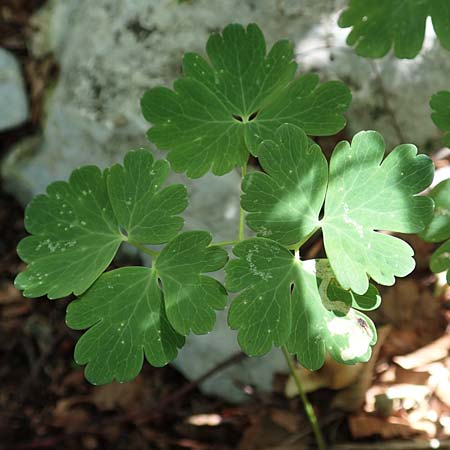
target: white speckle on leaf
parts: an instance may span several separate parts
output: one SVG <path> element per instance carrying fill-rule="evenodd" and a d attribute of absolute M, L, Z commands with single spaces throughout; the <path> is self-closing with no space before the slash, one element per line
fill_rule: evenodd
<path fill-rule="evenodd" d="M 253 258 L 253 254 L 259 252 L 259 249 L 256 247 L 254 247 L 253 251 L 249 251 L 246 257 L 249 267 L 251 273 L 265 281 L 272 279 L 272 274 L 268 272 L 259 270 L 252 260 Z"/>
<path fill-rule="evenodd" d="M 364 237 L 364 230 L 363 226 L 350 217 L 349 214 L 350 210 L 347 203 L 344 203 L 344 214 L 343 218 L 345 223 L 351 225 L 355 228 L 357 232 L 360 237 Z"/>
<path fill-rule="evenodd" d="M 450 215 L 450 210 L 447 209 L 442 207 L 437 207 L 435 210 L 435 215 L 444 216 L 449 217 Z"/>
<path fill-rule="evenodd" d="M 347 336 L 348 342 L 348 346 L 341 349 L 340 355 L 343 361 L 351 361 L 364 355 L 370 346 L 372 338 L 372 333 L 368 327 L 364 329 L 356 322 L 357 318 L 349 318 L 347 319 L 336 317 L 326 324 L 328 329 L 332 335 L 339 336 Z"/>
<path fill-rule="evenodd" d="M 59 243 L 58 242 L 54 243 L 53 243 L 49 241 L 47 245 L 48 245 L 48 250 L 49 248 L 50 253 L 54 253 L 59 247 Z"/>

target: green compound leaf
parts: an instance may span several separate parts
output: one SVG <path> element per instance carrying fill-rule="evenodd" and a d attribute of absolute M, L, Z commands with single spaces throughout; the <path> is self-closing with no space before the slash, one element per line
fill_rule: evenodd
<path fill-rule="evenodd" d="M 224 266 L 228 258 L 227 252 L 219 247 L 209 245 L 212 239 L 210 233 L 199 231 L 194 231 L 181 234 L 171 241 L 162 251 L 154 264 L 161 280 L 163 288 L 167 315 L 171 324 L 181 334 L 186 335 L 191 331 L 196 334 L 204 334 L 212 330 L 215 323 L 216 315 L 215 311 L 225 308 L 227 301 L 227 293 L 221 284 L 214 279 L 202 274 L 216 271 Z"/>
<path fill-rule="evenodd" d="M 421 238 L 428 242 L 441 242 L 449 238 L 450 238 L 450 180 L 448 179 L 443 181 L 433 188 L 428 195 L 434 202 L 435 206 L 432 219 L 424 231 L 420 235 Z"/>
<path fill-rule="evenodd" d="M 433 254 L 430 260 L 430 268 L 432 272 L 437 273 L 447 271 L 447 283 L 450 284 L 450 241 L 448 240 L 442 244 Z"/>
<path fill-rule="evenodd" d="M 259 161 L 266 173 L 252 172 L 244 178 L 242 186 L 243 194 L 241 198 L 241 205 L 248 213 L 246 219 L 250 228 L 258 232 L 258 236 L 267 237 L 287 245 L 298 243 L 318 226 L 318 217 L 324 201 L 326 191 L 328 175 L 328 167 L 327 162 L 319 146 L 311 142 L 303 131 L 296 127 L 288 125 L 284 125 L 279 128 L 274 136 L 276 141 L 264 141 L 259 149 Z"/>
<path fill-rule="evenodd" d="M 420 235 L 425 241 L 432 242 L 441 242 L 446 240 L 435 252 L 432 256 L 430 262 L 430 267 L 433 272 L 437 273 L 447 271 L 447 281 L 450 285 L 450 242 L 446 239 L 450 239 L 450 180 L 445 180 L 440 183 L 429 193 L 429 197 L 434 201 L 435 205 L 434 214 L 432 219 L 427 228 Z"/>
<path fill-rule="evenodd" d="M 443 140 L 445 145 L 450 148 L 450 91 L 440 91 L 431 97 L 430 105 L 433 111 L 432 118 L 437 127 L 446 133 Z"/>
<path fill-rule="evenodd" d="M 162 293 L 159 287 L 156 271 L 145 267 L 125 267 L 105 273 L 98 280 L 81 298 L 74 301 L 68 306 L 66 320 L 68 327 L 79 330 L 90 328 L 78 341 L 75 351 L 75 359 L 78 364 L 86 364 L 85 377 L 94 384 L 103 384 L 116 380 L 122 382 L 130 380 L 141 371 L 144 355 L 150 364 L 157 367 L 165 365 L 176 357 L 178 348 L 184 346 L 184 337 L 178 334 L 169 323 L 165 313 Z"/>
<path fill-rule="evenodd" d="M 412 248 L 401 239 L 375 231 L 382 230 L 406 233 L 416 233 L 422 231 L 431 219 L 434 204 L 428 197 L 416 196 L 432 183 L 434 168 L 431 159 L 425 155 L 417 155 L 417 147 L 407 144 L 397 146 L 383 161 L 385 146 L 382 136 L 375 132 L 361 132 L 354 137 L 351 145 L 344 141 L 337 145 L 331 158 L 329 181 L 322 226 L 325 248 L 332 267 L 341 285 L 346 289 L 351 289 L 360 295 L 368 289 L 367 274 L 380 284 L 391 285 L 395 282 L 394 276 L 407 276 L 415 267 Z"/>
<path fill-rule="evenodd" d="M 425 36 L 426 18 L 431 16 L 435 32 L 443 47 L 450 50 L 450 2 L 446 0 L 350 0 L 348 8 L 342 13 L 339 19 L 339 24 L 342 28 L 353 27 L 347 39 L 348 45 L 354 46 L 358 55 L 366 57 L 377 58 L 385 56 L 393 45 L 395 54 L 398 58 L 414 58 L 421 50 Z"/>
<path fill-rule="evenodd" d="M 183 226 L 184 222 L 182 218 L 176 215 L 186 210 L 187 205 L 187 192 L 185 186 L 180 184 L 169 186 L 161 190 L 161 186 L 166 179 L 170 171 L 170 164 L 164 160 L 154 161 L 150 152 L 146 150 L 139 150 L 128 153 L 125 157 L 123 166 L 117 164 L 111 168 L 110 175 L 108 179 L 108 191 L 117 220 L 126 232 L 129 241 L 144 244 L 159 244 L 167 242 L 176 235 Z"/>
<path fill-rule="evenodd" d="M 209 38 L 206 49 L 209 59 L 209 63 L 198 54 L 189 53 L 185 55 L 183 63 L 184 77 L 174 83 L 173 90 L 157 87 L 146 92 L 141 102 L 144 117 L 153 124 L 147 135 L 159 148 L 169 151 L 168 158 L 175 170 L 185 171 L 190 178 L 202 177 L 210 168 L 215 175 L 222 175 L 246 163 L 249 151 L 255 154 L 259 143 L 264 139 L 268 139 L 283 122 L 292 123 L 302 128 L 310 135 L 332 135 L 346 126 L 343 114 L 348 108 L 351 98 L 348 88 L 340 82 L 332 81 L 319 85 L 318 75 L 310 74 L 293 79 L 297 66 L 294 60 L 293 45 L 287 41 L 278 41 L 267 54 L 264 36 L 256 24 L 250 24 L 246 29 L 240 25 L 233 24 L 226 27 L 221 34 L 214 34 Z"/>
<path fill-rule="evenodd" d="M 46 195 L 37 195 L 26 208 L 25 217 L 25 227 L 32 236 L 25 237 L 19 244 L 18 253 L 22 260 L 28 264 L 27 270 L 18 275 L 15 281 L 16 287 L 24 291 L 26 297 L 38 297 L 46 294 L 52 299 L 64 297 L 72 293 L 81 294 L 92 284 L 111 262 L 122 241 L 118 223 L 114 215 L 107 191 L 106 183 L 107 171 L 103 173 L 96 167 L 88 166 L 76 170 L 72 173 L 68 182 L 57 181 L 48 186 Z"/>
<path fill-rule="evenodd" d="M 376 332 L 373 323 L 363 314 L 354 308 L 369 310 L 376 308 L 381 301 L 376 289 L 372 285 L 364 296 L 358 296 L 349 291 L 345 291 L 337 284 L 327 260 L 299 261 L 283 246 L 274 241 L 263 238 L 254 238 L 240 243 L 234 247 L 233 252 L 239 258 L 229 262 L 226 267 L 226 287 L 231 292 L 241 292 L 233 301 L 229 313 L 228 319 L 230 327 L 239 330 L 238 341 L 243 350 L 251 356 L 259 356 L 268 352 L 274 344 L 278 346 L 286 345 L 291 353 L 297 355 L 301 364 L 313 371 L 321 367 L 327 351 L 337 361 L 349 364 L 369 360 L 371 353 L 371 347 L 376 341 Z"/>
<path fill-rule="evenodd" d="M 152 366 L 163 366 L 176 357 L 178 349 L 184 345 L 184 338 L 191 330 L 198 335 L 211 331 L 215 323 L 216 310 L 223 309 L 227 302 L 227 293 L 219 282 L 203 273 L 215 271 L 223 267 L 228 259 L 227 252 L 222 248 L 210 246 L 211 238 L 209 232 L 193 231 L 180 234 L 170 241 L 157 258 L 153 268 L 139 267 L 126 267 L 103 274 L 83 296 L 69 305 L 66 320 L 69 327 L 79 330 L 89 329 L 80 339 L 75 350 L 75 360 L 80 364 L 86 364 L 86 378 L 94 384 L 103 384 L 115 380 L 126 381 L 135 377 L 141 369 L 144 356 Z"/>
<path fill-rule="evenodd" d="M 326 252 L 336 277 L 343 288 L 362 294 L 369 288 L 367 274 L 380 284 L 393 285 L 395 276 L 405 276 L 414 269 L 413 252 L 409 245 L 397 238 L 376 231 L 381 230 L 409 233 L 421 232 L 432 217 L 433 203 L 430 198 L 414 195 L 424 190 L 431 183 L 433 176 L 433 164 L 426 155 L 417 155 L 417 149 L 412 145 L 399 145 L 383 160 L 385 149 L 383 138 L 377 132 L 361 132 L 354 137 L 351 145 L 344 141 L 337 145 L 331 158 L 328 185 L 324 158 L 317 146 L 308 144 L 303 131 L 290 125 L 284 125 L 277 131 L 276 142 L 264 142 L 260 150 L 260 162 L 266 174 L 249 174 L 243 182 L 242 207 L 249 212 L 247 224 L 261 236 L 269 236 L 287 246 L 295 246 L 307 239 L 311 232 L 322 227 Z M 326 189 L 324 218 L 319 221 L 319 215 Z M 280 155 L 284 155 L 283 159 L 276 159 Z"/>
<path fill-rule="evenodd" d="M 166 161 L 155 161 L 148 150 L 138 150 L 126 154 L 124 166 L 116 165 L 102 173 L 97 167 L 89 166 L 78 169 L 72 173 L 68 182 L 59 181 L 48 185 L 47 194 L 35 197 L 26 209 L 25 218 L 26 229 L 32 235 L 23 239 L 18 246 L 18 254 L 28 265 L 27 270 L 17 276 L 15 283 L 17 288 L 23 290 L 26 297 L 38 297 L 46 294 L 52 299 L 64 297 L 72 293 L 79 295 L 86 291 L 108 266 L 123 241 L 130 240 L 140 243 L 163 243 L 174 237 L 183 224 L 183 220 L 175 215 L 187 207 L 187 195 L 184 185 L 173 185 L 161 190 L 161 183 L 166 179 L 169 169 Z"/>

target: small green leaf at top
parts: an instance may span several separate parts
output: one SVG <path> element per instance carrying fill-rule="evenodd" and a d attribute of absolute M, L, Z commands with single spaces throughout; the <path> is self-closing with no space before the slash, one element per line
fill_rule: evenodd
<path fill-rule="evenodd" d="M 167 161 L 154 161 L 150 151 L 141 149 L 127 154 L 123 166 L 117 165 L 102 172 L 96 167 L 88 166 L 75 170 L 71 175 L 68 182 L 58 181 L 49 185 L 46 194 L 35 197 L 28 206 L 25 213 L 25 226 L 30 235 L 19 243 L 18 254 L 28 265 L 26 270 L 18 275 L 15 281 L 16 288 L 23 290 L 25 296 L 34 297 L 45 295 L 52 299 L 64 297 L 72 293 L 79 295 L 86 291 L 109 265 L 122 242 L 127 240 L 141 244 L 165 243 L 174 237 L 184 224 L 182 218 L 176 215 L 187 207 L 187 194 L 184 186 L 176 185 L 160 188 L 168 175 L 169 167 Z"/>
<path fill-rule="evenodd" d="M 237 257 L 226 265 L 226 286 L 229 291 L 238 293 L 230 308 L 228 319 L 230 327 L 238 330 L 238 340 L 242 349 L 251 356 L 260 356 L 266 354 L 272 347 L 286 345 L 290 353 L 296 354 L 301 364 L 312 371 L 322 367 L 327 352 L 338 362 L 349 364 L 369 360 L 371 353 L 371 347 L 376 341 L 376 330 L 370 319 L 357 309 L 370 310 L 376 308 L 381 301 L 377 291 L 372 285 L 362 297 L 344 290 L 338 285 L 327 260 L 299 261 L 285 247 L 274 241 L 264 238 L 254 238 L 240 243 L 232 250 Z"/>
<path fill-rule="evenodd" d="M 432 96 L 430 103 L 430 106 L 433 110 L 432 115 L 432 119 L 436 126 L 446 133 L 443 139 L 444 144 L 448 147 L 450 147 L 450 91 L 441 91 Z"/>
<path fill-rule="evenodd" d="M 380 58 L 386 55 L 393 46 L 395 54 L 398 58 L 414 58 L 420 52 L 424 41 L 426 25 L 426 19 L 430 16 L 437 36 L 442 46 L 450 51 L 450 2 L 446 0 L 349 0 L 348 8 L 340 15 L 339 24 L 342 28 L 353 27 L 347 39 L 348 45 L 355 46 L 357 55 L 373 58 Z"/>
<path fill-rule="evenodd" d="M 450 285 L 450 240 L 448 240 L 450 237 L 450 180 L 448 179 L 434 187 L 428 195 L 434 201 L 435 207 L 433 217 L 427 227 L 419 236 L 427 242 L 441 242 L 445 241 L 434 253 L 431 257 L 430 262 L 430 268 L 435 273 L 447 271 L 447 281 Z"/>
<path fill-rule="evenodd" d="M 332 81 L 320 85 L 317 75 L 309 74 L 294 78 L 297 65 L 294 59 L 293 45 L 287 41 L 278 41 L 267 54 L 264 36 L 257 25 L 251 24 L 246 28 L 240 25 L 227 25 L 222 34 L 211 34 L 206 47 L 209 63 L 199 54 L 188 53 L 184 56 L 183 65 L 184 77 L 174 82 L 173 90 L 158 86 L 146 92 L 141 101 L 143 116 L 153 124 L 147 135 L 160 149 L 169 151 L 168 158 L 175 170 L 186 173 L 191 178 L 201 177 L 210 170 L 217 175 L 222 175 L 246 163 L 250 152 L 255 154 L 261 141 L 270 137 L 283 122 L 292 123 L 302 128 L 310 135 L 333 135 L 345 126 L 343 114 L 348 108 L 351 98 L 348 88 L 340 82 Z"/>
<path fill-rule="evenodd" d="M 433 163 L 426 155 L 417 155 L 417 149 L 412 145 L 401 145 L 396 148 L 383 160 L 385 149 L 383 138 L 377 132 L 361 132 L 354 137 L 351 144 L 344 141 L 337 145 L 332 155 L 328 174 L 324 157 L 319 147 L 308 142 L 303 131 L 291 125 L 284 125 L 277 131 L 274 142 L 265 142 L 260 146 L 259 157 L 265 174 L 252 173 L 246 176 L 243 183 L 242 207 L 248 212 L 247 224 L 261 236 L 269 237 L 287 246 L 295 246 L 305 241 L 314 230 L 322 228 L 326 253 L 337 279 L 344 289 L 350 289 L 361 295 L 369 288 L 368 275 L 380 284 L 393 285 L 395 276 L 405 276 L 414 269 L 413 252 L 409 245 L 395 237 L 380 233 L 379 230 L 409 233 L 421 232 L 432 217 L 433 201 L 427 197 L 415 195 L 421 192 L 431 183 L 433 176 Z M 319 221 L 319 216 L 324 201 L 324 217 Z"/>
<path fill-rule="evenodd" d="M 163 299 L 156 272 L 152 269 L 144 267 L 125 267 L 103 274 L 91 288 L 80 298 L 70 303 L 67 310 L 66 323 L 70 328 L 78 330 L 90 329 L 79 338 L 75 351 L 75 361 L 81 365 L 87 364 L 84 375 L 92 384 L 103 384 L 114 381 L 124 382 L 133 379 L 140 371 L 145 357 L 151 365 L 158 367 L 163 366 L 176 357 L 178 349 L 184 345 L 184 338 L 173 329 L 166 316 Z"/>

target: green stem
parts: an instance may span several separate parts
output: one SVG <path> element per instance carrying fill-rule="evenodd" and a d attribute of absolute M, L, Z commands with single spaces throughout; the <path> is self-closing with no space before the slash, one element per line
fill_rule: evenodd
<path fill-rule="evenodd" d="M 222 247 L 229 246 L 233 246 L 240 242 L 241 241 L 235 240 L 229 240 L 231 241 L 214 242 L 209 245 L 212 246 L 217 246 Z"/>
<path fill-rule="evenodd" d="M 318 422 L 315 412 L 304 391 L 298 374 L 292 358 L 289 352 L 285 346 L 282 346 L 282 350 L 288 365 L 292 376 L 295 382 L 298 392 L 304 407 L 306 413 L 314 433 L 317 446 L 319 450 L 325 450 L 326 446 L 325 441 L 320 428 Z"/>
<path fill-rule="evenodd" d="M 305 237 L 298 243 L 297 243 L 293 245 L 289 246 L 289 249 L 294 250 L 298 250 L 315 234 L 320 228 L 320 226 L 317 226 Z"/>
<path fill-rule="evenodd" d="M 156 258 L 159 254 L 160 252 L 148 248 L 141 244 L 135 242 L 127 241 L 128 243 L 136 248 L 149 255 L 153 258 Z"/>
<path fill-rule="evenodd" d="M 239 225 L 238 240 L 241 241 L 245 239 L 245 212 L 242 207 L 241 205 L 240 208 L 240 216 Z M 247 171 L 247 164 L 246 164 L 242 166 L 241 175 L 241 183 L 242 185 L 242 181 L 246 175 Z"/>

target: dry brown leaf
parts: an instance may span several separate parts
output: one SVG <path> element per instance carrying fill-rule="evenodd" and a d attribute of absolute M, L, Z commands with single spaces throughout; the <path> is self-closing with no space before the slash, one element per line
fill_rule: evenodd
<path fill-rule="evenodd" d="M 1 309 L 1 317 L 5 319 L 13 319 L 26 315 L 30 312 L 31 308 L 31 307 L 29 303 L 18 303 L 14 304 L 10 304 Z"/>
<path fill-rule="evenodd" d="M 395 365 L 394 370 L 394 374 L 395 378 L 392 381 L 398 384 L 409 384 L 426 385 L 430 376 L 430 372 L 420 367 L 415 370 L 407 370 Z"/>
<path fill-rule="evenodd" d="M 101 410 L 113 410 L 119 407 L 125 410 L 130 409 L 138 409 L 144 407 L 146 402 L 152 398 L 142 376 L 139 376 L 131 382 L 121 384 L 115 382 L 100 386 L 95 387 L 90 400 Z"/>
<path fill-rule="evenodd" d="M 297 372 L 302 382 L 305 393 L 313 392 L 321 388 L 329 388 L 335 390 L 342 389 L 352 384 L 357 379 L 359 374 L 363 368 L 363 364 L 349 365 L 344 365 L 336 362 L 331 357 L 327 356 L 324 364 L 321 369 L 315 371 L 311 371 L 302 367 L 298 367 Z M 288 398 L 292 398 L 298 396 L 298 391 L 292 376 L 290 376 L 285 387 L 285 394 Z"/>
<path fill-rule="evenodd" d="M 17 302 L 21 300 L 26 301 L 22 296 L 20 292 L 14 286 L 12 282 L 7 282 L 0 285 L 0 306 L 6 305 Z"/>
<path fill-rule="evenodd" d="M 338 393 L 333 400 L 332 405 L 334 407 L 346 411 L 357 411 L 362 407 L 366 399 L 366 392 L 371 385 L 375 367 L 381 347 L 390 334 L 391 330 L 391 326 L 383 326 L 378 329 L 378 340 L 376 344 L 373 348 L 371 360 L 363 365 L 362 364 L 362 369 L 357 380 L 352 385 Z"/>
<path fill-rule="evenodd" d="M 262 412 L 261 414 L 252 416 L 251 418 L 252 422 L 245 430 L 242 438 L 237 449 L 238 450 L 286 450 L 290 447 L 283 447 L 282 444 L 293 435 L 283 427 L 276 423 L 268 412 Z M 303 448 L 296 443 L 298 449 L 300 450 Z"/>
<path fill-rule="evenodd" d="M 395 287 L 383 288 L 381 292 L 383 301 L 379 309 L 371 313 L 371 317 L 378 323 L 391 324 L 394 329 L 383 350 L 384 355 L 395 356 L 412 352 L 440 337 L 444 332 L 447 325 L 442 309 L 441 303 L 432 293 L 429 287 L 423 286 L 417 279 L 410 278 L 396 281 Z"/>
<path fill-rule="evenodd" d="M 377 396 L 384 395 L 388 398 L 394 401 L 393 408 L 397 411 L 401 409 L 416 409 L 427 405 L 427 400 L 431 393 L 431 389 L 427 386 L 406 384 L 393 384 L 391 385 L 374 385 L 369 388 L 366 393 L 366 400 L 365 411 L 370 412 L 375 411 L 375 404 Z"/>
<path fill-rule="evenodd" d="M 24 298 L 11 282 L 7 282 L 0 285 L 0 317 L 2 318 L 11 320 L 25 315 L 29 313 L 31 309 L 31 304 L 28 300 Z"/>
<path fill-rule="evenodd" d="M 87 410 L 81 404 L 86 401 L 85 397 L 79 396 L 72 397 L 63 398 L 58 401 L 52 415 L 53 416 L 52 425 L 56 427 L 61 427 L 67 432 L 74 432 L 82 430 L 86 427 L 87 424 L 91 422 L 91 417 Z"/>
<path fill-rule="evenodd" d="M 433 362 L 441 360 L 447 357 L 450 346 L 450 334 L 446 334 L 416 351 L 403 356 L 397 356 L 393 358 L 393 361 L 404 369 L 412 369 L 420 367 Z"/>
<path fill-rule="evenodd" d="M 422 430 L 417 430 L 412 428 L 406 419 L 395 417 L 383 418 L 363 413 L 356 415 L 349 416 L 349 425 L 352 436 L 356 439 L 366 438 L 374 436 L 380 436 L 386 439 L 391 439 L 400 437 L 405 439 L 420 435 L 426 435 Z"/>
<path fill-rule="evenodd" d="M 437 386 L 435 390 L 435 394 L 439 400 L 449 407 L 450 407 L 450 381 L 448 377 L 447 379 L 443 379 Z"/>
<path fill-rule="evenodd" d="M 273 422 L 283 428 L 287 431 L 291 433 L 295 433 L 299 431 L 301 427 L 301 422 L 300 415 L 287 410 L 280 409 L 276 408 L 272 408 L 270 411 L 270 415 Z"/>
<path fill-rule="evenodd" d="M 406 354 L 415 351 L 421 345 L 421 341 L 415 330 L 411 328 L 409 329 L 405 329 L 393 328 L 389 337 L 386 341 L 383 347 L 383 354 L 388 358 L 395 356 L 400 355 Z"/>

